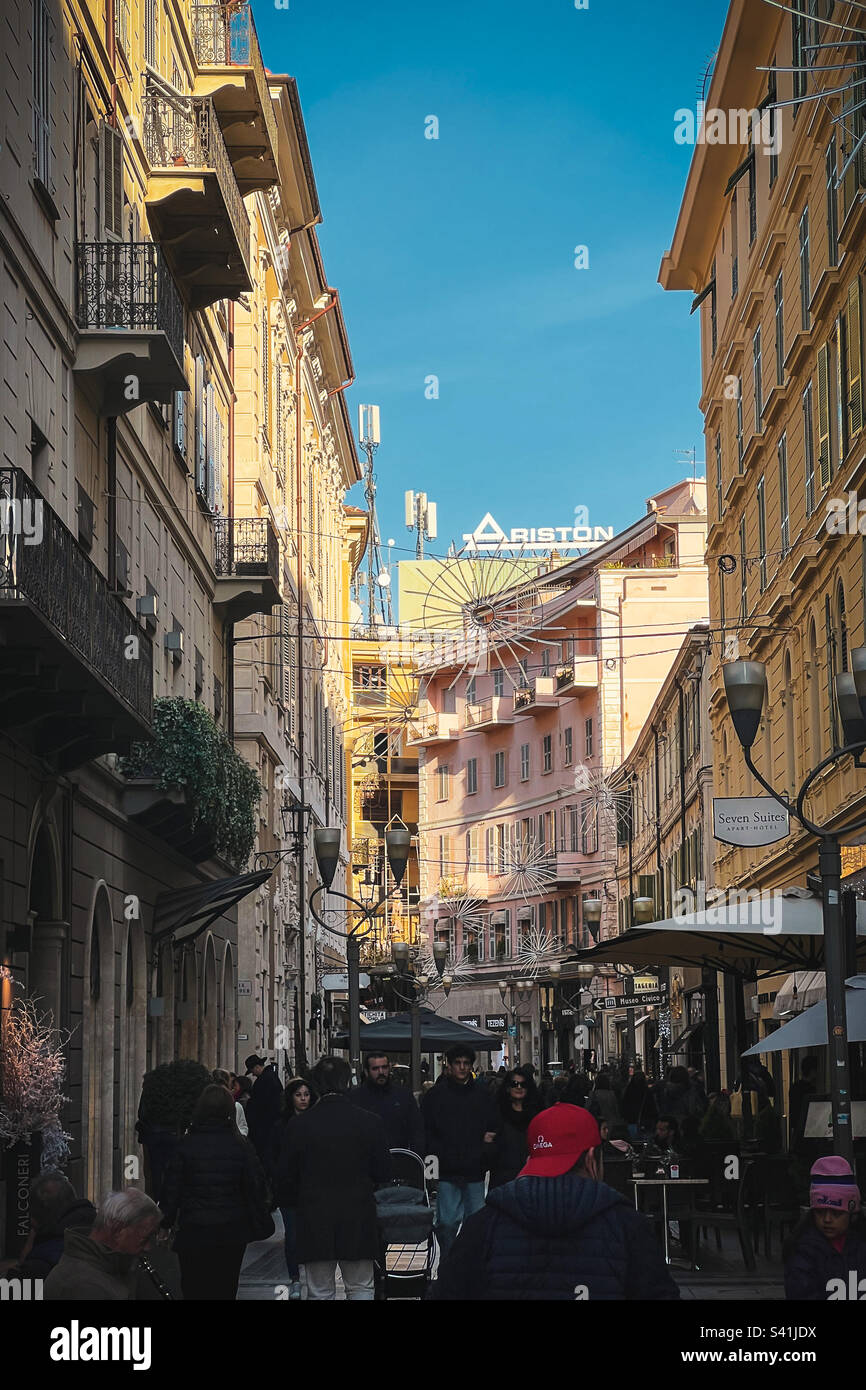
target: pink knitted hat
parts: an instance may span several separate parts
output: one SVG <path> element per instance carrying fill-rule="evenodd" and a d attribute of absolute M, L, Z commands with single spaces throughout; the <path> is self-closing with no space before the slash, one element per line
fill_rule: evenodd
<path fill-rule="evenodd" d="M 815 1209 L 833 1209 L 851 1213 L 859 1212 L 861 1205 L 861 1195 L 851 1168 L 847 1161 L 838 1156 L 829 1156 L 818 1160 L 813 1166 L 810 1175 L 810 1208 Z"/>

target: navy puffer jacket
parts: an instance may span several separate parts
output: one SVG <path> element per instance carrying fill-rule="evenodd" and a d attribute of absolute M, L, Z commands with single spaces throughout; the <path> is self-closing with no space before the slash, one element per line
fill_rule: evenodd
<path fill-rule="evenodd" d="M 159 1203 L 168 1225 L 177 1224 L 178 1230 L 173 1249 L 182 1252 L 211 1245 L 245 1244 L 256 1238 L 254 1229 L 267 1220 L 269 1205 L 265 1176 L 254 1149 L 237 1131 L 232 1118 L 231 1124 L 206 1123 L 192 1128 L 182 1141 L 167 1171 Z"/>
<path fill-rule="evenodd" d="M 618 1193 L 601 1183 L 569 1173 L 559 1178 L 521 1177 L 489 1193 L 486 1207 L 466 1221 L 434 1284 L 434 1298 L 448 1300 L 672 1300 L 680 1297 L 647 1220 Z"/>
<path fill-rule="evenodd" d="M 841 1252 L 815 1227 L 809 1214 L 785 1244 L 785 1295 L 787 1300 L 818 1301 L 835 1301 L 849 1299 L 853 1283 L 858 1299 L 862 1298 L 861 1281 L 866 1289 L 866 1225 L 856 1217 L 852 1221 Z"/>

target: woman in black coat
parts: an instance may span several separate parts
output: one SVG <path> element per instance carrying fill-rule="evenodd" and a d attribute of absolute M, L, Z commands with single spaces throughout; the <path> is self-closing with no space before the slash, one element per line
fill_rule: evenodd
<path fill-rule="evenodd" d="M 527 1132 L 530 1122 L 543 1107 L 543 1102 L 531 1077 L 520 1071 L 512 1070 L 506 1076 L 496 1096 L 500 1116 L 495 1140 L 484 1146 L 490 1168 L 490 1189 L 514 1180 L 527 1160 Z"/>
<path fill-rule="evenodd" d="M 273 1233 L 265 1176 L 251 1143 L 240 1136 L 235 1123 L 233 1098 L 222 1085 L 206 1086 L 193 1113 L 191 1125 L 166 1173 L 160 1203 L 168 1226 L 178 1226 L 173 1248 L 179 1257 L 184 1300 L 234 1301 L 246 1244 Z"/>
<path fill-rule="evenodd" d="M 304 1077 L 296 1077 L 289 1081 L 284 1090 L 281 1120 L 274 1133 L 271 1170 L 274 1175 L 275 1196 L 284 1221 L 284 1250 L 290 1282 L 289 1300 L 301 1299 L 300 1271 L 296 1247 L 296 1212 L 286 1188 L 286 1183 L 279 1177 L 286 1164 L 281 1156 L 287 1142 L 290 1125 L 295 1117 L 308 1111 L 319 1097 Z"/>

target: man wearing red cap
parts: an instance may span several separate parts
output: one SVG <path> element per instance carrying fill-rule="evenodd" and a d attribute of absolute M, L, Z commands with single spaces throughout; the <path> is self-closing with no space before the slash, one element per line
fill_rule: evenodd
<path fill-rule="evenodd" d="M 439 1300 L 672 1300 L 680 1297 L 647 1221 L 625 1198 L 603 1183 L 598 1123 L 585 1109 L 561 1103 L 539 1113 L 528 1129 L 529 1160 L 515 1180 L 489 1192 L 486 1207 L 466 1220 L 449 1255 L 443 1262 L 432 1295 Z"/>

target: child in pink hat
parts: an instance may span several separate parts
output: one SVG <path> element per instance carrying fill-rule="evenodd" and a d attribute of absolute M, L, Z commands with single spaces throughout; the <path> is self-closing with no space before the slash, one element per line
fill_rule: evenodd
<path fill-rule="evenodd" d="M 785 1286 L 787 1298 L 815 1301 L 866 1300 L 866 1233 L 861 1216 L 861 1196 L 854 1173 L 846 1160 L 836 1156 L 828 1156 L 817 1161 L 812 1167 L 810 1177 L 810 1210 L 785 1245 Z"/>

